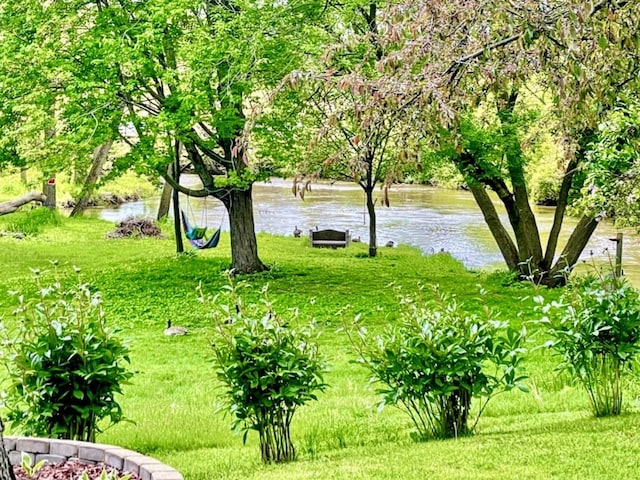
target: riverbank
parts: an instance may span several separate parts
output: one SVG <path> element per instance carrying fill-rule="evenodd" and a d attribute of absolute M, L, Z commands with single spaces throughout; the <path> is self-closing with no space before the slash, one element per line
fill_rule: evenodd
<path fill-rule="evenodd" d="M 383 252 L 386 242 L 415 246 L 427 255 L 444 250 L 458 259 L 468 268 L 476 270 L 499 270 L 504 268 L 504 260 L 471 194 L 463 191 L 412 185 L 394 185 L 389 193 L 391 208 L 377 207 L 378 243 Z M 304 201 L 291 195 L 291 181 L 273 178 L 270 182 L 257 182 L 253 187 L 255 231 L 278 235 L 291 236 L 297 227 L 304 237 L 311 228 L 332 228 L 350 231 L 352 238 L 360 238 L 365 244 L 368 239 L 368 218 L 364 207 L 362 190 L 352 183 L 338 182 L 320 182 L 312 184 L 312 191 L 306 194 Z M 615 243 L 611 240 L 620 232 L 624 233 L 623 266 L 626 274 L 635 285 L 640 286 L 640 236 L 631 229 L 618 230 L 609 223 L 601 222 L 582 254 L 578 267 L 584 271 L 593 270 L 594 264 L 607 267 L 615 251 Z M 228 231 L 228 217 L 221 203 L 213 199 L 187 199 L 181 196 L 181 205 L 194 222 L 215 229 L 221 226 L 223 231 Z M 91 209 L 86 213 L 117 223 L 130 215 L 140 215 L 155 218 L 159 202 L 157 197 L 130 203 L 114 208 Z M 535 212 L 543 241 L 549 233 L 553 220 L 554 208 L 538 207 Z M 560 240 L 560 246 L 565 242 L 576 223 L 576 219 L 566 218 Z M 506 214 L 496 201 L 496 209 L 505 218 Z M 184 181 L 189 182 L 191 177 L 185 176 Z"/>
<path fill-rule="evenodd" d="M 468 268 L 478 270 L 499 270 L 504 268 L 504 260 L 471 194 L 465 191 L 414 185 L 394 185 L 389 193 L 391 208 L 377 207 L 378 245 L 383 246 L 390 242 L 418 247 L 425 254 L 445 251 L 461 261 Z M 366 244 L 368 237 L 368 222 L 362 190 L 351 182 L 316 182 L 305 196 L 304 201 L 291 195 L 291 180 L 274 178 L 267 182 L 258 182 L 253 186 L 255 231 L 290 236 L 296 228 L 302 230 L 304 236 L 311 228 L 332 228 L 350 231 L 352 238 L 358 238 Z M 104 195 L 106 202 L 115 204 L 87 208 L 85 215 L 98 217 L 116 223 L 132 216 L 156 218 L 161 188 L 130 173 L 102 188 L 98 193 Z M 577 268 L 583 271 L 593 271 L 594 265 L 607 269 L 612 261 L 616 246 L 612 240 L 620 233 L 624 233 L 623 250 L 623 270 L 634 285 L 640 286 L 640 236 L 632 229 L 617 229 L 605 220 L 596 230 L 583 252 Z M 228 215 L 221 203 L 212 198 L 202 199 L 181 197 L 181 206 L 195 223 L 228 232 Z M 15 196 L 28 187 L 21 186 L 17 172 L 11 176 L 0 178 L 0 199 Z M 554 208 L 538 206 L 535 211 L 543 242 L 549 232 L 553 219 Z M 561 245 L 565 242 L 576 223 L 576 219 L 566 218 L 560 238 Z M 183 175 L 182 182 L 187 185 L 195 185 L 199 180 L 193 175 Z M 506 222 L 506 214 L 497 200 L 496 207 Z M 63 178 L 59 192 L 69 191 Z"/>
<path fill-rule="evenodd" d="M 89 202 L 88 207 L 118 206 L 126 203 L 159 196 L 161 187 L 136 174 L 129 172 L 98 187 Z M 0 202 L 12 199 L 31 190 L 42 191 L 42 185 L 38 182 L 30 181 L 30 178 L 39 178 L 39 174 L 35 172 L 27 173 L 27 182 L 24 182 L 19 171 L 3 171 L 0 177 Z M 56 200 L 59 207 L 67 209 L 73 208 L 75 204 L 74 198 L 80 190 L 80 185 L 73 184 L 68 175 L 63 174 L 56 177 Z"/>
<path fill-rule="evenodd" d="M 592 419 L 586 394 L 565 377 L 553 371 L 556 362 L 547 349 L 529 348 L 525 366 L 533 393 L 510 392 L 494 399 L 481 419 L 476 436 L 451 441 L 418 443 L 411 439 L 412 426 L 407 417 L 391 406 L 377 412 L 378 398 L 339 327 L 359 311 L 368 329 L 376 331 L 395 319 L 399 307 L 392 283 L 409 293 L 420 283 L 456 295 L 473 313 L 491 307 L 514 326 L 528 325 L 532 348 L 545 340 L 536 334 L 532 287 L 511 281 L 507 273 L 483 274 L 466 270 L 462 264 L 447 254 L 424 255 L 417 249 L 406 246 L 381 250 L 378 259 L 366 258 L 366 245 L 356 244 L 341 250 L 311 249 L 307 239 L 259 234 L 260 256 L 272 270 L 249 278 L 253 302 L 266 283 L 277 311 L 299 310 L 302 321 L 314 317 L 322 332 L 320 348 L 332 368 L 325 378 L 330 387 L 313 403 L 300 410 L 293 422 L 293 439 L 300 459 L 291 465 L 262 466 L 255 436 L 250 433 L 247 445 L 230 430 L 231 417 L 215 410 L 221 392 L 212 368 L 209 346 L 210 314 L 197 300 L 196 287 L 201 283 L 206 293 L 216 294 L 225 281 L 221 273 L 230 262 L 229 235 L 224 233 L 218 248 L 175 258 L 171 228 L 165 228 L 166 239 L 106 239 L 114 224 L 90 218 L 64 219 L 61 224 L 49 226 L 37 237 L 20 240 L 0 238 L 0 261 L 4 268 L 0 291 L 31 291 L 31 268 L 51 268 L 49 260 L 58 259 L 62 278 L 73 276 L 72 265 L 81 269 L 81 278 L 103 294 L 108 322 L 121 327 L 132 348 L 131 365 L 138 372 L 120 400 L 126 417 L 136 423 L 122 423 L 99 435 L 98 442 L 123 446 L 152 456 L 180 470 L 188 480 L 239 479 L 379 479 L 402 478 L 466 479 L 541 478 L 633 478 L 639 466 L 640 446 L 636 440 L 640 416 L 634 413 L 613 419 Z M 167 319 L 190 329 L 190 335 L 169 338 L 162 335 Z M 14 298 L 0 294 L 0 314 L 10 323 Z M 638 388 L 633 385 L 626 398 L 635 413 Z M 559 292 L 542 290 L 541 294 L 553 297 Z M 479 287 L 487 292 L 480 299 Z"/>

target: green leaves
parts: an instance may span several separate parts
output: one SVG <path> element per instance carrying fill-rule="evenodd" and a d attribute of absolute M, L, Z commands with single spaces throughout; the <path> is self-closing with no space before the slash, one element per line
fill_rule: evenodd
<path fill-rule="evenodd" d="M 400 297 L 400 318 L 397 324 L 390 325 L 381 335 L 371 338 L 364 329 L 359 329 L 356 336 L 349 334 L 362 362 L 371 372 L 372 380 L 383 385 L 378 390 L 382 397 L 381 404 L 397 405 L 409 414 L 421 439 L 454 437 L 471 433 L 489 399 L 498 393 L 516 387 L 526 392 L 525 376 L 520 375 L 525 331 L 518 332 L 510 328 L 506 323 L 493 320 L 491 312 L 487 312 L 487 319 L 481 319 L 467 313 L 452 299 L 436 292 L 437 300 L 424 302 L 422 298 Z M 470 425 L 472 398 L 484 398 L 474 423 Z"/>
<path fill-rule="evenodd" d="M 201 291 L 201 300 L 212 307 L 215 326 L 212 346 L 214 350 L 217 378 L 226 386 L 225 397 L 230 410 L 236 417 L 233 427 L 244 431 L 245 440 L 249 429 L 259 431 L 262 458 L 265 463 L 294 460 L 295 450 L 290 438 L 290 424 L 297 407 L 317 399 L 315 393 L 326 388 L 322 375 L 326 369 L 326 364 L 318 353 L 314 323 L 297 327 L 297 313 L 293 312 L 286 320 L 277 314 L 269 300 L 266 286 L 262 291 L 260 303 L 245 304 L 239 290 L 249 288 L 245 283 L 234 284 L 230 278 L 230 284 L 214 297 L 204 297 Z"/>
<path fill-rule="evenodd" d="M 618 415 L 622 410 L 622 391 L 621 378 L 624 373 L 630 371 L 633 361 L 640 350 L 640 293 L 626 282 L 623 278 L 605 277 L 590 277 L 576 282 L 562 297 L 559 302 L 551 306 L 544 305 L 542 310 L 554 314 L 541 320 L 551 338 L 546 346 L 553 348 L 562 358 L 557 368 L 566 371 L 580 381 L 589 394 L 595 416 Z"/>
<path fill-rule="evenodd" d="M 640 104 L 630 97 L 609 114 L 607 119 L 600 125 L 597 137 L 589 146 L 584 165 L 585 180 L 583 190 L 583 196 L 578 206 L 581 210 L 610 217 L 620 226 L 640 226 L 640 163 L 638 159 L 638 151 L 640 147 Z"/>
<path fill-rule="evenodd" d="M 129 363 L 128 348 L 118 337 L 116 329 L 108 327 L 103 313 L 101 293 L 91 291 L 89 285 L 80 282 L 67 288 L 57 277 L 49 284 L 45 283 L 46 276 L 39 271 L 33 273 L 37 294 L 29 296 L 18 295 L 18 306 L 14 314 L 20 319 L 16 331 L 1 330 L 2 348 L 1 358 L 9 373 L 8 402 L 8 419 L 27 434 L 92 441 L 99 430 L 98 421 L 107 418 L 112 424 L 123 420 L 122 410 L 114 397 L 134 374 L 123 365 Z"/>

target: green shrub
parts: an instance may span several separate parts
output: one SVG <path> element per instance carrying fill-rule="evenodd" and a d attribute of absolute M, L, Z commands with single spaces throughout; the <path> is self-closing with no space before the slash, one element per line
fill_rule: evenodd
<path fill-rule="evenodd" d="M 296 310 L 287 321 L 276 313 L 267 295 L 267 287 L 263 287 L 261 303 L 244 305 L 238 289 L 248 287 L 245 283 L 234 284 L 231 280 L 220 295 L 206 299 L 201 295 L 201 301 L 213 305 L 215 326 L 213 347 L 215 354 L 217 376 L 226 387 L 225 397 L 230 410 L 235 416 L 233 428 L 243 430 L 245 442 L 250 429 L 258 432 L 262 459 L 266 463 L 295 460 L 295 450 L 290 433 L 290 425 L 297 408 L 316 398 L 316 392 L 326 389 L 322 376 L 327 367 L 318 353 L 314 324 L 296 327 Z"/>
<path fill-rule="evenodd" d="M 553 348 L 562 358 L 558 368 L 566 371 L 582 383 L 588 393 L 595 417 L 621 414 L 623 397 L 622 381 L 623 375 L 631 370 L 631 366 L 639 351 L 640 329 L 640 294 L 623 279 L 610 276 L 600 276 L 576 280 L 559 300 L 543 306 L 542 311 L 547 315 L 541 320 L 551 338 L 545 346 Z"/>
<path fill-rule="evenodd" d="M 417 439 L 450 438 L 472 433 L 488 401 L 497 394 L 515 387 L 526 390 L 522 383 L 525 377 L 519 375 L 522 360 L 524 331 L 518 333 L 505 323 L 494 320 L 491 312 L 487 310 L 487 319 L 481 319 L 464 311 L 453 299 L 436 292 L 436 301 L 423 303 L 420 299 L 405 296 L 400 299 L 400 316 L 397 322 L 387 327 L 381 334 L 371 338 L 364 327 L 359 326 L 356 336 L 348 327 L 349 336 L 359 355 L 361 361 L 371 372 L 372 380 L 383 385 L 377 392 L 383 396 L 379 407 L 389 404 L 397 406 L 408 413 L 418 432 Z M 472 400 L 481 398 L 473 423 L 471 407 Z"/>
<path fill-rule="evenodd" d="M 121 392 L 121 385 L 127 382 L 134 374 L 123 365 L 129 362 L 129 350 L 117 335 L 117 329 L 108 327 L 103 313 L 101 293 L 91 291 L 88 285 L 77 280 L 77 284 L 65 288 L 57 278 L 47 284 L 40 271 L 34 269 L 34 279 L 37 292 L 33 299 L 18 294 L 19 305 L 15 311 L 18 321 L 15 329 L 2 329 L 2 358 L 10 375 L 7 399 L 7 419 L 27 434 L 90 441 L 94 441 L 99 421 L 107 417 L 112 424 L 123 420 L 122 410 L 114 397 Z"/>
<path fill-rule="evenodd" d="M 3 219 L 3 229 L 9 232 L 22 233 L 26 235 L 39 235 L 45 226 L 54 225 L 59 225 L 63 219 L 57 211 L 44 207 L 40 207 L 29 210 L 22 210 L 7 216 L 6 220 Z"/>

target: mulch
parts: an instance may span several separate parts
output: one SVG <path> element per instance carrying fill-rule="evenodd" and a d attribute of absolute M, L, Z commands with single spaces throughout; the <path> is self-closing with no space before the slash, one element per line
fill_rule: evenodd
<path fill-rule="evenodd" d="M 106 470 L 108 474 L 114 472 L 118 475 L 113 478 L 118 479 L 122 476 L 130 473 L 123 473 L 112 467 L 102 464 L 91 465 L 78 460 L 69 460 L 63 463 L 55 464 L 45 463 L 35 474 L 30 476 L 19 465 L 13 466 L 16 480 L 79 480 L 82 474 L 86 471 L 90 480 L 98 480 L 103 470 Z M 140 480 L 139 476 L 131 473 L 130 480 Z"/>

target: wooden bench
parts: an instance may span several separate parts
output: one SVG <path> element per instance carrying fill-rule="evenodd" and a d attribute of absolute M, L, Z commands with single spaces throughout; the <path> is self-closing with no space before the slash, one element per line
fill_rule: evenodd
<path fill-rule="evenodd" d="M 331 229 L 327 229 L 323 230 L 310 230 L 310 239 L 312 247 L 325 248 L 346 248 L 351 242 L 349 230 L 343 231 L 339 231 Z"/>

